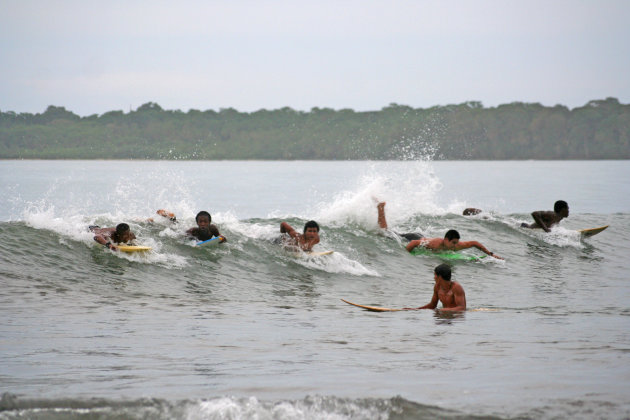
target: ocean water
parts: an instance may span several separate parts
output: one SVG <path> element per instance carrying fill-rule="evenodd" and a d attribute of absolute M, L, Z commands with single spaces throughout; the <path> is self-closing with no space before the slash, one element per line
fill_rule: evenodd
<path fill-rule="evenodd" d="M 630 161 L 378 162 L 310 162 L 0 161 L 0 419 L 175 418 L 179 419 L 250 418 L 268 419 L 599 418 L 630 418 Z M 477 262 L 452 261 L 454 279 L 464 286 L 469 310 L 455 315 L 430 310 L 383 313 L 366 312 L 340 300 L 388 307 L 421 306 L 432 298 L 433 268 L 442 262 L 437 256 L 411 256 L 396 239 L 382 234 L 377 226 L 374 198 L 385 201 L 390 229 L 440 237 L 450 228 L 458 229 L 464 240 L 477 240 L 506 260 L 487 258 Z M 319 250 L 335 250 L 331 256 L 298 259 L 273 244 L 283 220 L 299 229 L 312 218 L 321 225 Z M 93 241 L 87 225 L 113 226 L 127 221 L 141 244 L 154 247 L 148 254 L 113 253 Z M 199 210 L 207 210 L 229 242 L 216 247 L 196 249 L 184 235 Z M 571 215 L 549 234 L 518 228 L 533 210 L 550 210 L 557 199 L 569 201 Z M 576 230 L 610 224 L 608 230 L 584 240 Z M 180 222 L 173 224 L 154 214 L 159 207 L 173 211 Z M 466 206 L 484 209 L 480 215 L 466 218 L 460 214 Z"/>

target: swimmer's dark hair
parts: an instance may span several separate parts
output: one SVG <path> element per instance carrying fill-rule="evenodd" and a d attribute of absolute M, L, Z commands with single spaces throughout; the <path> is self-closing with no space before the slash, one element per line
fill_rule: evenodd
<path fill-rule="evenodd" d="M 445 239 L 450 240 L 456 239 L 460 239 L 460 235 L 458 232 L 458 231 L 452 229 L 448 231 L 447 231 L 444 237 Z"/>
<path fill-rule="evenodd" d="M 124 223 L 121 223 L 116 226 L 116 233 L 117 235 L 121 235 L 125 232 L 130 230 L 130 228 L 128 224 Z"/>
<path fill-rule="evenodd" d="M 447 281 L 451 281 L 451 269 L 449 265 L 445 264 L 440 264 L 434 269 L 434 273 L 438 276 Z"/>
<path fill-rule="evenodd" d="M 568 207 L 567 201 L 559 200 L 555 202 L 554 207 L 554 212 L 557 213 Z"/>
<path fill-rule="evenodd" d="M 466 208 L 463 212 L 462 214 L 465 216 L 474 215 L 476 215 L 482 212 L 482 210 L 481 209 L 473 208 Z"/>
<path fill-rule="evenodd" d="M 308 227 L 309 228 L 313 228 L 313 227 L 317 229 L 317 231 L 318 233 L 320 229 L 318 223 L 312 220 L 310 221 L 308 221 L 304 226 L 303 234 L 304 233 L 305 233 Z"/>
<path fill-rule="evenodd" d="M 198 221 L 199 217 L 203 216 L 207 216 L 209 218 L 209 222 L 211 222 L 212 221 L 211 216 L 207 211 L 201 211 L 196 215 L 195 219 L 198 224 Z"/>
<path fill-rule="evenodd" d="M 124 223 L 121 223 L 116 226 L 116 230 L 115 231 L 111 236 L 112 239 L 116 242 L 121 242 L 122 240 L 122 236 L 125 232 L 130 231 L 130 228 L 128 224 Z"/>

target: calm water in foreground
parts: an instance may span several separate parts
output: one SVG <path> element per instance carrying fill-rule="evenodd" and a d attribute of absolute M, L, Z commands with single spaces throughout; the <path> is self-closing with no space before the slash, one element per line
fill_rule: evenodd
<path fill-rule="evenodd" d="M 0 419 L 123 418 L 415 418 L 629 418 L 630 412 L 630 161 L 548 162 L 226 162 L 0 161 Z M 364 304 L 395 307 L 424 305 L 431 299 L 434 267 L 442 262 L 437 256 L 410 256 L 397 241 L 378 232 L 373 196 L 386 201 L 390 228 L 442 237 L 447 229 L 456 228 L 465 240 L 477 240 L 505 259 L 453 263 L 454 279 L 463 285 L 470 310 L 453 316 L 431 310 L 372 314 L 341 302 L 341 298 Z M 283 219 L 300 228 L 310 218 L 320 222 L 322 242 L 316 248 L 336 253 L 317 259 L 296 259 L 273 244 Z M 146 255 L 120 255 L 95 244 L 87 225 L 113 226 L 122 221 L 129 223 L 141 242 L 154 248 Z M 183 235 L 201 209 L 208 210 L 229 242 L 216 248 L 195 248 Z M 533 210 L 550 210 L 557 199 L 568 200 L 572 214 L 549 234 L 518 228 Z M 162 220 L 147 222 L 159 207 L 175 212 L 180 222 L 176 226 Z M 598 235 L 583 241 L 576 229 L 611 225 Z M 470 206 L 484 209 L 480 216 L 463 217 L 460 211 Z"/>

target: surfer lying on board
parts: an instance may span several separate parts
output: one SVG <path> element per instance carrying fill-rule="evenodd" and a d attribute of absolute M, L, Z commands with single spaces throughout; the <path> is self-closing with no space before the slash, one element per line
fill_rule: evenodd
<path fill-rule="evenodd" d="M 201 241 L 205 241 L 214 237 L 220 237 L 220 243 L 224 242 L 227 240 L 225 236 L 221 235 L 217 227 L 213 224 L 211 224 L 211 215 L 206 211 L 200 211 L 196 216 L 196 220 L 198 227 L 194 227 L 187 230 L 186 233 L 188 236 L 193 237 Z"/>
<path fill-rule="evenodd" d="M 400 234 L 396 233 L 397 235 L 410 240 L 406 247 L 407 251 L 410 252 L 416 247 L 421 246 L 427 249 L 435 251 L 441 251 L 445 250 L 452 251 L 457 251 L 474 247 L 491 256 L 499 259 L 503 259 L 487 249 L 487 248 L 477 241 L 460 241 L 460 234 L 455 230 L 449 230 L 443 239 L 439 238 L 424 238 L 421 234 L 415 233 Z M 386 202 L 380 202 L 377 204 L 378 216 L 378 223 L 380 228 L 388 230 L 384 209 Z"/>
<path fill-rule="evenodd" d="M 476 241 L 460 241 L 460 234 L 455 230 L 452 229 L 447 231 L 443 239 L 437 238 L 424 238 L 410 241 L 405 248 L 410 252 L 416 247 L 421 246 L 427 249 L 435 251 L 441 251 L 445 250 L 452 251 L 457 251 L 474 247 L 480 250 L 488 255 L 498 259 L 504 259 L 490 251 L 482 244 Z"/>
<path fill-rule="evenodd" d="M 319 235 L 319 225 L 313 220 L 307 222 L 304 226 L 303 234 L 299 234 L 295 229 L 286 222 L 282 222 L 280 226 L 280 233 L 285 234 L 281 240 L 283 246 L 288 247 L 298 247 L 307 252 L 311 251 L 313 246 L 319 243 L 320 240 Z"/>
<path fill-rule="evenodd" d="M 112 243 L 126 243 L 137 238 L 130 229 L 129 225 L 125 223 L 120 223 L 114 228 L 101 228 L 98 226 L 90 226 L 89 230 L 95 233 L 94 240 L 112 250 L 117 250 L 117 247 Z"/>
<path fill-rule="evenodd" d="M 402 308 L 406 310 L 427 309 L 436 309 L 439 300 L 442 304 L 442 311 L 466 311 L 466 299 L 463 287 L 457 282 L 451 280 L 451 268 L 446 264 L 441 264 L 434 269 L 434 278 L 435 282 L 434 291 L 431 301 L 426 305 L 416 308 Z"/>
<path fill-rule="evenodd" d="M 521 227 L 532 228 L 542 228 L 546 232 L 550 232 L 550 228 L 559 223 L 564 218 L 568 217 L 569 213 L 569 207 L 566 201 L 559 200 L 554 203 L 554 211 L 536 211 L 531 214 L 535 222 L 531 224 L 523 223 L 522 222 Z"/>

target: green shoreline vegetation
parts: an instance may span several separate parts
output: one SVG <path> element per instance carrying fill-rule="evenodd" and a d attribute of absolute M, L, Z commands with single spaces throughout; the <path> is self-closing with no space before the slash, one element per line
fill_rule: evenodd
<path fill-rule="evenodd" d="M 81 117 L 61 107 L 50 106 L 42 114 L 0 112 L 0 159 L 107 159 L 198 160 L 406 160 L 426 158 L 455 160 L 592 159 L 630 159 L 630 105 L 620 104 L 616 98 L 590 101 L 582 107 L 571 109 L 561 105 L 546 107 L 536 103 L 513 103 L 486 109 L 478 102 L 419 109 L 392 103 L 378 111 L 358 112 L 348 109 L 313 108 L 307 112 L 285 108 L 244 113 L 231 108 L 205 111 L 193 110 L 186 112 L 162 109 L 157 103 L 149 102 L 130 112 L 112 111 L 103 114 Z"/>

